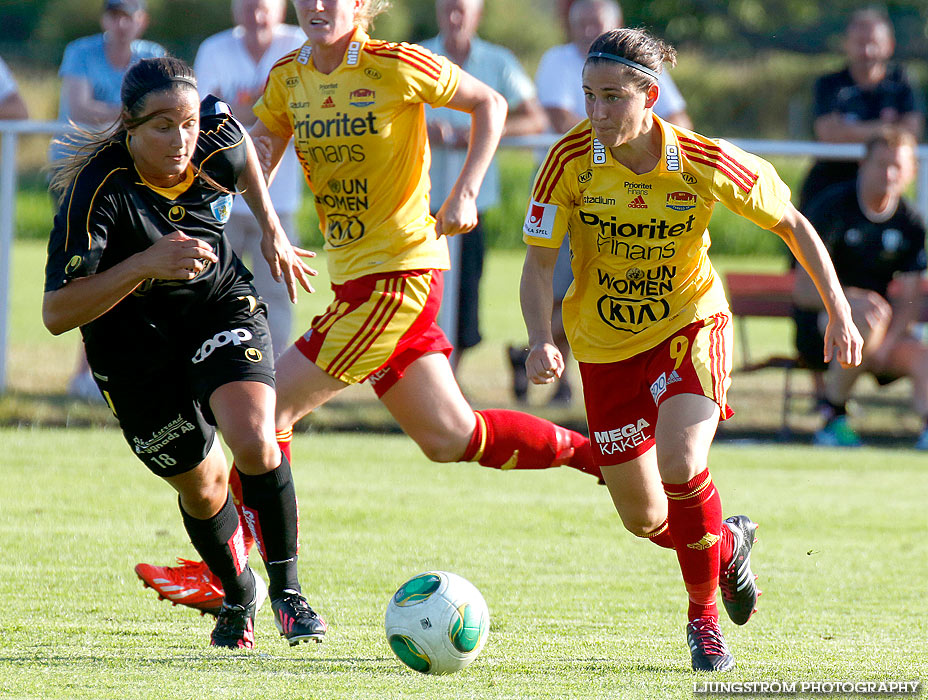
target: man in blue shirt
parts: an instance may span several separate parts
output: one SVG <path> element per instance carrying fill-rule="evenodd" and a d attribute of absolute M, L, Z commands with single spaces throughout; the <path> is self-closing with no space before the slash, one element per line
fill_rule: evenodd
<path fill-rule="evenodd" d="M 142 58 L 165 56 L 165 49 L 156 43 L 139 39 L 149 24 L 144 0 L 106 0 L 101 18 L 103 33 L 80 38 L 66 45 L 59 73 L 62 80 L 58 118 L 63 121 L 72 120 L 80 125 L 95 129 L 105 128 L 117 119 L 121 111 L 120 90 L 123 77 L 130 66 Z M 53 151 L 53 159 L 60 156 L 61 151 Z"/>
<path fill-rule="evenodd" d="M 483 7 L 483 0 L 436 0 L 436 11 L 440 35 L 420 43 L 423 47 L 449 58 L 466 71 L 498 92 L 506 99 L 509 108 L 503 136 L 518 136 L 545 132 L 547 120 L 543 109 L 537 100 L 534 85 L 510 50 L 483 40 L 476 35 Z M 426 113 L 430 146 L 433 150 L 430 171 L 432 205 L 436 208 L 445 200 L 464 162 L 470 131 L 470 114 L 446 108 L 427 108 Z M 461 248 L 457 297 L 457 327 L 451 334 L 456 345 L 451 364 L 456 368 L 463 351 L 478 344 L 481 339 L 479 328 L 479 283 L 482 275 L 484 254 L 484 233 L 481 221 L 475 229 L 461 238 Z M 498 171 L 494 162 L 487 173 L 477 198 L 477 210 L 482 214 L 500 201 L 500 184 Z"/>

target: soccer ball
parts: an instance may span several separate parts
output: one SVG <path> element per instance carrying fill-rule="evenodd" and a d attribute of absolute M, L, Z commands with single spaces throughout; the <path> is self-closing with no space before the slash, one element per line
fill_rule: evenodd
<path fill-rule="evenodd" d="M 411 669 L 428 674 L 447 674 L 464 668 L 474 660 L 484 646 L 489 628 L 489 614 L 485 601 L 476 587 L 461 576 L 441 571 L 429 571 L 414 577 L 403 584 L 392 597 L 386 610 L 385 621 L 386 635 L 391 648 L 398 658 Z"/>

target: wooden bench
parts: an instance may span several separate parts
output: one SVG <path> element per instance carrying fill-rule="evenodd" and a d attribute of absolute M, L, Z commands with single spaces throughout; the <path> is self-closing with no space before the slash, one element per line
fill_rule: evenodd
<path fill-rule="evenodd" d="M 752 372 L 771 368 L 784 370 L 784 383 L 780 432 L 785 435 L 790 432 L 788 420 L 794 393 L 792 384 L 793 370 L 808 369 L 795 351 L 787 355 L 773 355 L 756 361 L 750 353 L 746 317 L 791 318 L 793 309 L 792 294 L 794 279 L 794 271 L 784 273 L 740 273 L 732 272 L 725 275 L 725 282 L 732 314 L 738 321 L 734 327 L 741 353 L 741 364 L 733 369 L 737 372 Z M 928 323 L 928 278 L 921 281 L 923 303 L 919 316 L 919 322 Z M 895 286 L 891 285 L 889 291 L 890 298 L 894 297 Z"/>

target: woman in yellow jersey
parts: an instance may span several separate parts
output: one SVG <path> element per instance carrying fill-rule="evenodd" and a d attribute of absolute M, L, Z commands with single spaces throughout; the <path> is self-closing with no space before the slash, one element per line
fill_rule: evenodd
<path fill-rule="evenodd" d="M 476 195 L 497 144 L 507 112 L 504 99 L 446 59 L 420 47 L 370 39 L 365 30 L 371 16 L 384 7 L 378 0 L 295 0 L 299 23 L 309 39 L 303 47 L 281 58 L 270 73 L 264 94 L 253 109 L 259 120 L 251 134 L 263 146 L 271 171 L 292 139 L 314 196 L 323 232 L 335 298 L 306 334 L 278 358 L 276 370 L 278 440 L 288 459 L 292 424 L 351 384 L 369 380 L 385 406 L 430 459 L 439 462 L 472 461 L 495 469 L 538 469 L 567 465 L 599 477 L 587 437 L 520 411 L 473 410 L 462 395 L 448 362 L 451 346 L 435 322 L 441 296 L 441 271 L 450 266 L 445 236 L 467 233 L 477 222 Z M 423 104 L 463 109 L 473 115 L 468 155 L 456 184 L 434 219 L 429 215 L 429 152 Z M 184 591 L 219 584 L 197 564 L 136 569 L 146 582 L 168 598 L 167 587 L 181 586 Z"/>
<path fill-rule="evenodd" d="M 651 112 L 658 95 L 657 78 L 665 62 L 675 62 L 675 50 L 640 30 L 620 29 L 601 35 L 589 49 L 583 73 L 587 118 L 555 143 L 538 173 L 523 230 L 527 250 L 521 285 L 521 301 L 531 347 L 526 364 L 529 378 L 537 384 L 552 383 L 563 370 L 563 360 L 551 336 L 552 272 L 562 239 L 569 234 L 575 281 L 563 303 L 564 326 L 580 367 L 593 452 L 626 529 L 676 551 L 689 599 L 687 634 L 694 670 L 721 671 L 735 666 L 718 627 L 716 589 L 721 587 L 726 610 L 736 624 L 745 624 L 755 609 L 758 592 L 749 566 L 756 524 L 743 515 L 722 520 L 721 501 L 707 469 L 708 452 L 719 421 L 732 415 L 726 401 L 731 363 L 731 318 L 722 286 L 707 256 L 710 241 L 706 227 L 716 202 L 780 236 L 815 282 L 830 316 L 823 355 L 848 366 L 860 364 L 862 343 L 829 257 L 813 228 L 789 201 L 789 190 L 767 162 L 728 143 L 707 138 L 659 119 Z"/>

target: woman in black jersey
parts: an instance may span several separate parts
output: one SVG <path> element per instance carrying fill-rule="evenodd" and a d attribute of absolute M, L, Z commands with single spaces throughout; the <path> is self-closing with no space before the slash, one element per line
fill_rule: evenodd
<path fill-rule="evenodd" d="M 278 628 L 291 644 L 323 637 L 326 627 L 302 597 L 297 576 L 297 507 L 289 465 L 274 438 L 274 370 L 265 308 L 250 283 L 251 275 L 231 250 L 222 232 L 235 193 L 241 191 L 264 231 L 262 246 L 274 276 L 285 281 L 294 300 L 298 283 L 311 292 L 307 276 L 315 273 L 298 258 L 312 254 L 291 247 L 271 205 L 251 140 L 223 103 L 210 96 L 200 102 L 193 70 L 177 58 L 140 60 L 126 75 L 121 90 L 123 113 L 111 130 L 101 134 L 87 134 L 81 150 L 58 166 L 51 186 L 63 194 L 50 237 L 43 308 L 43 323 L 55 335 L 80 326 L 93 375 L 133 451 L 150 469 L 177 490 L 184 525 L 195 548 L 223 583 L 224 597 L 210 641 L 215 647 L 252 648 L 254 614 L 269 591 Z M 239 516 L 227 490 L 228 468 L 214 428 L 218 425 L 231 451 L 241 480 L 243 518 L 256 539 L 270 578 L 269 588 L 248 568 Z"/>

